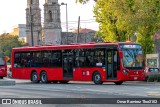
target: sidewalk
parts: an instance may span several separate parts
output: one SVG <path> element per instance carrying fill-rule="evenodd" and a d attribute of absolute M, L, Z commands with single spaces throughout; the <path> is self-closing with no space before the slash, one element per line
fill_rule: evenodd
<path fill-rule="evenodd" d="M 159 84 L 160 86 L 160 82 L 152 82 L 140 81 L 128 81 L 124 82 L 127 83 L 140 84 Z"/>
<path fill-rule="evenodd" d="M 10 86 L 15 85 L 15 80 L 7 78 L 3 78 L 5 79 L 0 79 L 0 86 Z"/>

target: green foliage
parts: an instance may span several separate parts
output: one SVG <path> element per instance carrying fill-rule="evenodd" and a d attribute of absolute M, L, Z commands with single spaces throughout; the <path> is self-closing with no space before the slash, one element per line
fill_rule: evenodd
<path fill-rule="evenodd" d="M 27 44 L 23 41 L 20 41 L 18 38 L 18 36 L 13 36 L 5 33 L 1 35 L 0 36 L 0 54 L 2 54 L 4 56 L 9 56 L 11 59 L 11 54 L 12 48 L 16 47 L 20 47 L 25 45 Z"/>
<path fill-rule="evenodd" d="M 128 37 L 133 37 L 137 32 L 137 42 L 141 44 L 144 50 L 145 54 L 148 53 L 152 53 L 153 51 L 153 36 L 158 29 L 160 29 L 160 1 L 158 0 L 97 0 L 96 5 L 94 8 L 95 18 L 96 16 L 96 21 L 100 24 L 99 28 L 99 32 L 103 37 L 104 41 L 113 41 L 111 42 L 118 41 L 126 41 Z"/>
<path fill-rule="evenodd" d="M 160 82 L 160 73 L 157 77 L 157 82 Z"/>
<path fill-rule="evenodd" d="M 89 1 L 91 0 L 77 0 L 75 1 L 83 4 L 84 4 L 88 2 Z M 96 2 L 98 0 L 92 0 Z"/>
<path fill-rule="evenodd" d="M 155 76 L 154 75 L 150 75 L 149 77 L 148 75 L 148 79 L 147 82 L 154 82 L 155 78 Z"/>
<path fill-rule="evenodd" d="M 90 0 L 76 0 L 76 2 L 83 3 L 84 4 Z"/>

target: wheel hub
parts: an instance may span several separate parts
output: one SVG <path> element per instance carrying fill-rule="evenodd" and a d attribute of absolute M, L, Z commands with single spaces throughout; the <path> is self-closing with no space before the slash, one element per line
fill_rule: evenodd
<path fill-rule="evenodd" d="M 46 75 L 43 74 L 42 77 L 42 81 L 45 81 L 46 79 Z"/>
<path fill-rule="evenodd" d="M 95 78 L 96 81 L 99 81 L 100 80 L 100 76 L 98 75 L 96 75 Z"/>
<path fill-rule="evenodd" d="M 37 75 L 33 75 L 33 79 L 34 81 L 37 80 Z"/>

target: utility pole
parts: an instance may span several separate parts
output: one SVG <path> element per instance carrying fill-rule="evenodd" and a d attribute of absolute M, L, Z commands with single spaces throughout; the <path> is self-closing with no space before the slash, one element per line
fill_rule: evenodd
<path fill-rule="evenodd" d="M 78 26 L 77 30 L 78 30 L 76 38 L 76 43 L 78 43 L 79 32 L 80 24 L 80 15 L 78 18 Z"/>
<path fill-rule="evenodd" d="M 38 34 L 37 41 L 37 45 L 40 45 L 40 39 L 39 34 L 40 36 L 40 30 L 38 30 Z"/>
<path fill-rule="evenodd" d="M 31 3 L 32 5 L 32 0 L 30 0 L 30 25 L 31 37 L 32 46 L 34 46 L 33 33 L 33 19 L 32 10 Z"/>

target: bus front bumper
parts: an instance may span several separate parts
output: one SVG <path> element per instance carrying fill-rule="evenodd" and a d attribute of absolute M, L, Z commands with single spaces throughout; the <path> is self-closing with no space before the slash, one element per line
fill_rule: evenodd
<path fill-rule="evenodd" d="M 129 75 L 128 78 L 129 80 L 134 81 L 142 81 L 146 78 L 145 77 L 144 75 L 139 76 L 141 75 Z"/>

